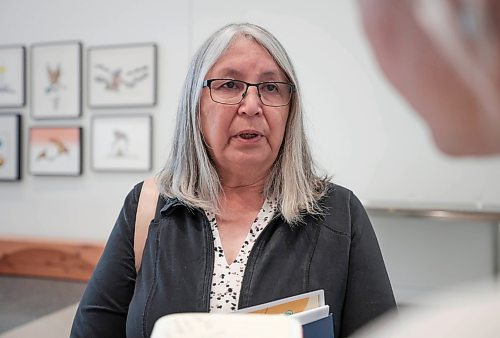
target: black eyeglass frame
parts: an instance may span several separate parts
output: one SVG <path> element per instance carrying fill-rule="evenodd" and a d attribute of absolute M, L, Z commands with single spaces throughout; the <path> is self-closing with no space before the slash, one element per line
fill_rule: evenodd
<path fill-rule="evenodd" d="M 241 103 L 246 96 L 249 87 L 256 87 L 259 99 L 263 105 L 271 107 L 278 107 L 287 106 L 292 101 L 293 94 L 296 90 L 296 86 L 291 83 L 279 81 L 267 81 L 256 83 L 250 83 L 245 81 L 232 79 L 222 78 L 216 78 L 214 79 L 208 79 L 203 81 L 202 88 L 208 87 L 210 91 L 210 97 L 214 102 L 226 105 L 236 105 Z M 242 94 L 240 101 L 233 103 L 228 103 L 220 102 L 214 99 L 212 95 L 212 90 L 211 86 L 212 82 L 221 80 L 234 81 L 245 84 L 246 87 Z M 290 86 L 290 96 L 289 100 L 286 104 L 278 105 L 270 105 L 263 102 L 259 88 L 259 86 L 263 84 L 268 84 L 266 83 L 273 84 L 277 84 L 275 83 L 284 84 Z"/>

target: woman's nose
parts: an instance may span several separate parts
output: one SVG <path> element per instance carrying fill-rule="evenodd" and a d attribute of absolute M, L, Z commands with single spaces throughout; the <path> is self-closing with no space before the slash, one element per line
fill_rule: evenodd
<path fill-rule="evenodd" d="M 238 111 L 241 113 L 252 116 L 258 114 L 262 113 L 262 104 L 259 93 L 256 87 L 255 88 L 249 87 L 244 95 L 239 107 Z"/>

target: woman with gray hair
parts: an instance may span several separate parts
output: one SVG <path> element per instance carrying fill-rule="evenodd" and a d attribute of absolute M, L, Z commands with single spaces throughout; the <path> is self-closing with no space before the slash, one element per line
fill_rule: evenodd
<path fill-rule="evenodd" d="M 72 337 L 148 337 L 156 320 L 163 315 L 180 312 L 227 312 L 318 289 L 324 289 L 326 302 L 333 313 L 335 337 L 345 337 L 362 325 L 395 306 L 393 294 L 374 231 L 363 207 L 351 191 L 330 182 L 316 173 L 304 131 L 300 88 L 288 54 L 275 37 L 261 27 L 249 24 L 231 24 L 214 33 L 197 52 L 189 69 L 178 110 L 174 141 L 169 160 L 157 179 L 160 195 L 155 219 L 151 222 L 140 269 L 137 274 L 134 265 L 134 222 L 142 184 L 138 184 L 129 194 L 77 311 L 72 330 Z"/>

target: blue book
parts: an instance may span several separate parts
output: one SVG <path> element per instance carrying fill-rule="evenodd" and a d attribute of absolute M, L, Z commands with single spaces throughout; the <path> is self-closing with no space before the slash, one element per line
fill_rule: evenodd
<path fill-rule="evenodd" d="M 333 323 L 333 317 L 330 313 L 328 316 L 303 325 L 303 338 L 334 338 Z"/>

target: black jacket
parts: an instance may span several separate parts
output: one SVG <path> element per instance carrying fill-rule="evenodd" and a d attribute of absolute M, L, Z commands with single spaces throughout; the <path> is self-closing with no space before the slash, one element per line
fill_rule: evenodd
<path fill-rule="evenodd" d="M 140 271 L 135 274 L 133 245 L 135 216 L 142 183 L 138 184 L 128 195 L 103 253 L 84 294 L 74 320 L 71 337 L 93 338 L 118 337 L 149 337 L 156 320 L 163 315 L 180 312 L 208 312 L 214 257 L 213 238 L 208 220 L 203 211 L 190 209 L 176 199 L 159 199 L 157 215 L 150 225 Z M 364 324 L 395 306 L 395 301 L 376 237 L 364 208 L 351 191 L 337 185 L 331 185 L 328 192 L 321 202 L 324 207 L 324 217 L 306 215 L 304 225 L 291 227 L 278 214 L 269 223 L 256 240 L 248 259 L 240 292 L 239 309 L 285 297 L 324 288 L 326 301 L 334 317 L 335 338 L 345 337 Z"/>

